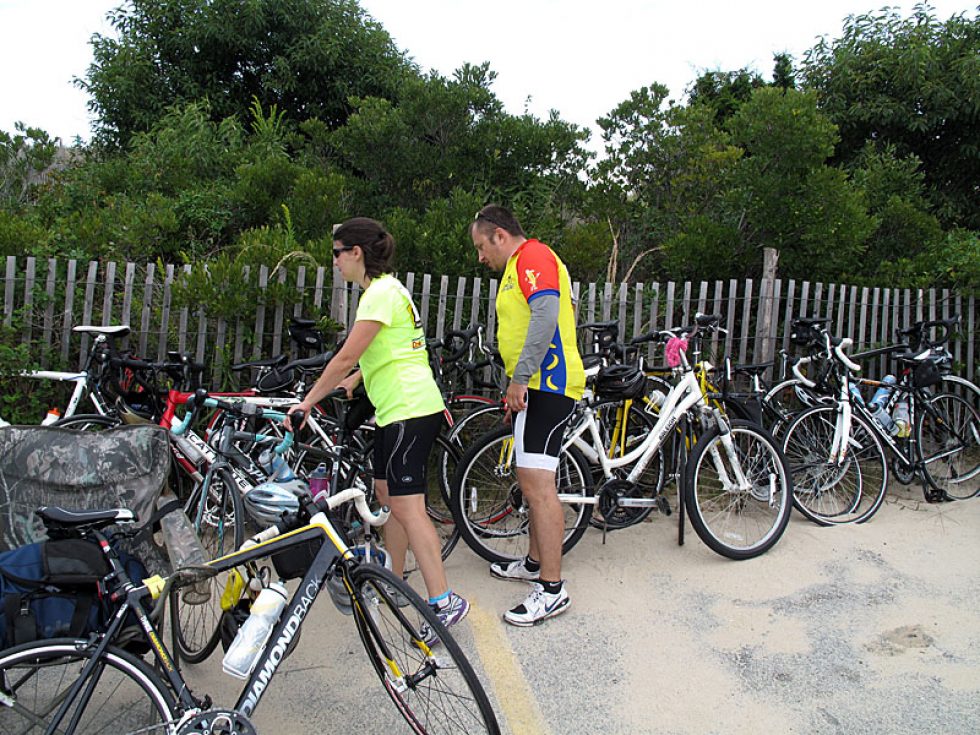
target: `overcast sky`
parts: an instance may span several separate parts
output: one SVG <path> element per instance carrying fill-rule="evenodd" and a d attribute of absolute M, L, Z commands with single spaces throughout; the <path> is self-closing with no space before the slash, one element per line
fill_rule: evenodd
<path fill-rule="evenodd" d="M 503 0 L 479 3 L 472 0 L 361 0 L 361 4 L 424 69 L 434 69 L 447 76 L 465 62 L 488 62 L 499 75 L 493 89 L 511 113 L 528 111 L 542 118 L 555 108 L 564 120 L 590 127 L 637 88 L 656 81 L 668 85 L 674 98 L 680 100 L 686 87 L 704 70 L 751 68 L 771 79 L 773 54 L 786 51 L 797 59 L 822 36 L 839 37 L 845 17 L 890 4 L 907 15 L 914 2 L 875 2 L 871 0 L 820 0 L 812 3 L 787 0 L 701 0 L 686 3 L 675 0 Z M 68 142 L 91 137 L 86 95 L 71 85 L 71 78 L 84 76 L 91 61 L 91 34 L 113 32 L 104 17 L 120 0 L 0 0 L 0 129 L 13 132 L 15 120 L 42 128 Z M 932 0 L 940 19 L 964 12 L 973 17 L 978 6 L 965 0 Z M 591 148 L 600 148 L 595 134 Z"/>

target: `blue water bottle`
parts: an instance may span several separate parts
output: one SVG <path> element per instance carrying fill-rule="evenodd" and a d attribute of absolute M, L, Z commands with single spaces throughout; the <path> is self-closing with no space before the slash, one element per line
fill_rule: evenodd
<path fill-rule="evenodd" d="M 269 481 L 280 482 L 288 482 L 295 479 L 295 475 L 283 457 L 275 452 L 273 448 L 267 448 L 259 455 L 259 464 L 269 476 Z"/>
<path fill-rule="evenodd" d="M 872 398 L 868 403 L 868 408 L 873 412 L 881 408 L 886 404 L 895 384 L 897 381 L 894 375 L 888 374 L 881 381 L 882 385 L 877 389 Z"/>

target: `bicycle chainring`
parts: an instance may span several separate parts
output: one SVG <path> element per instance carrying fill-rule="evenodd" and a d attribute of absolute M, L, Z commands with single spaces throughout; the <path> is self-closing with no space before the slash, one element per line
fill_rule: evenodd
<path fill-rule="evenodd" d="M 233 710 L 219 709 L 209 709 L 194 714 L 178 728 L 177 735 L 257 735 L 255 728 L 247 717 L 243 714 Z"/>
<path fill-rule="evenodd" d="M 596 519 L 596 524 L 599 528 L 618 529 L 625 528 L 643 520 L 651 511 L 651 507 L 623 507 L 618 504 L 618 499 L 627 497 L 634 498 L 649 497 L 643 488 L 638 485 L 627 480 L 614 478 L 604 483 L 597 491 L 597 508 L 603 520 Z"/>
<path fill-rule="evenodd" d="M 906 468 L 897 458 L 893 457 L 890 464 L 893 476 L 900 483 L 907 486 L 911 484 L 918 474 L 916 468 Z"/>

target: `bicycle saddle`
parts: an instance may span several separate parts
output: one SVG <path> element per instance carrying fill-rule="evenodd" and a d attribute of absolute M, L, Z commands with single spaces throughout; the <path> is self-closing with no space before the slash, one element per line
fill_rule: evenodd
<path fill-rule="evenodd" d="M 120 508 L 97 510 L 72 510 L 54 506 L 44 506 L 37 509 L 35 513 L 41 520 L 46 528 L 50 530 L 87 528 L 100 529 L 119 523 L 131 523 L 137 520 L 134 512 L 125 508 Z"/>
<path fill-rule="evenodd" d="M 73 327 L 72 331 L 79 333 L 92 334 L 101 334 L 113 336 L 125 336 L 129 334 L 132 329 L 127 325 L 109 326 L 81 325 Z"/>

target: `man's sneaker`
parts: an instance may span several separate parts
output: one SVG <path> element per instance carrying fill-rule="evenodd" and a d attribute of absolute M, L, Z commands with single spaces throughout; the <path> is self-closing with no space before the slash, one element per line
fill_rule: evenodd
<path fill-rule="evenodd" d="M 545 592 L 544 587 L 539 583 L 533 583 L 532 593 L 520 604 L 503 614 L 504 621 L 516 626 L 525 627 L 532 626 L 562 613 L 568 609 L 570 604 L 570 599 L 563 583 L 559 593 L 551 594 Z"/>
<path fill-rule="evenodd" d="M 491 575 L 505 580 L 526 581 L 530 581 L 534 582 L 538 581 L 540 572 L 528 570 L 525 564 L 525 557 L 521 559 L 505 563 L 495 562 L 490 564 L 490 571 Z"/>
<path fill-rule="evenodd" d="M 450 596 L 449 604 L 439 608 L 433 607 L 433 610 L 442 624 L 447 628 L 459 622 L 465 618 L 470 608 L 469 602 L 454 592 Z M 434 629 L 424 621 L 419 630 L 421 639 L 431 648 L 438 644 L 440 640 Z"/>

